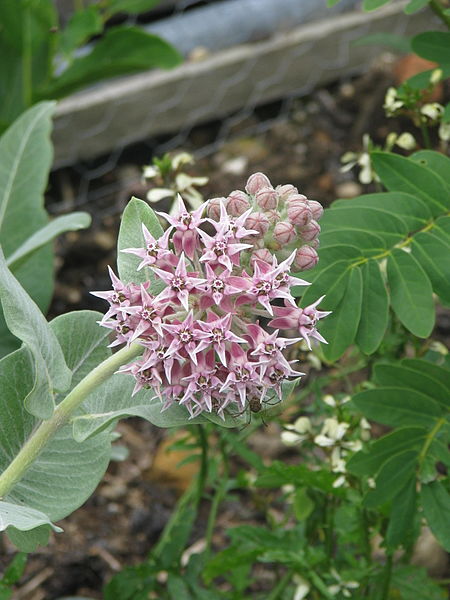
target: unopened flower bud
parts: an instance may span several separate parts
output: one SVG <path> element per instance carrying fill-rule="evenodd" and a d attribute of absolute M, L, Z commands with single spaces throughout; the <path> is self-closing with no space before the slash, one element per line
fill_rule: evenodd
<path fill-rule="evenodd" d="M 295 194 L 298 194 L 298 189 L 294 186 L 291 184 L 283 184 L 285 185 L 280 185 L 276 187 L 276 190 L 280 201 L 285 202 L 287 201 L 289 197 Z"/>
<path fill-rule="evenodd" d="M 308 200 L 308 205 L 310 209 L 312 214 L 312 218 L 317 221 L 320 219 L 322 215 L 324 210 L 321 204 L 318 202 L 314 200 Z"/>
<path fill-rule="evenodd" d="M 319 259 L 318 255 L 315 249 L 307 245 L 305 245 L 297 250 L 294 261 L 294 265 L 301 270 L 307 270 L 313 268 L 317 263 Z"/>
<path fill-rule="evenodd" d="M 407 150 L 413 150 L 416 146 L 417 145 L 415 140 L 413 136 L 408 132 L 404 132 L 397 138 L 396 143 L 400 148 Z"/>
<path fill-rule="evenodd" d="M 238 190 L 234 191 L 228 196 L 227 210 L 227 214 L 238 217 L 250 208 L 249 198 L 245 192 Z"/>
<path fill-rule="evenodd" d="M 265 214 L 261 212 L 252 212 L 247 218 L 245 222 L 245 226 L 247 229 L 256 230 L 259 235 L 252 236 L 252 240 L 256 237 L 261 237 L 265 235 L 269 228 L 269 221 Z"/>
<path fill-rule="evenodd" d="M 258 172 L 251 175 L 247 181 L 245 188 L 248 193 L 254 195 L 261 189 L 265 187 L 271 187 L 270 181 L 267 176 L 260 172 Z"/>
<path fill-rule="evenodd" d="M 273 256 L 270 251 L 266 248 L 261 248 L 254 251 L 251 256 L 251 264 L 252 264 L 257 260 L 271 264 L 272 264 L 273 260 Z"/>
<path fill-rule="evenodd" d="M 311 221 L 312 217 L 312 213 L 307 200 L 303 200 L 288 201 L 288 218 L 291 223 L 300 227 L 304 227 Z"/>
<path fill-rule="evenodd" d="M 299 201 L 303 202 L 307 202 L 307 198 L 304 194 L 295 193 L 290 195 L 286 201 L 288 205 L 294 204 Z"/>
<path fill-rule="evenodd" d="M 278 243 L 282 245 L 286 245 L 290 243 L 294 240 L 296 236 L 296 232 L 294 226 L 290 223 L 286 221 L 280 221 L 275 225 L 273 233 L 273 237 Z"/>
<path fill-rule="evenodd" d="M 321 230 L 320 226 L 315 220 L 311 220 L 308 224 L 300 228 L 300 233 L 302 238 L 304 242 L 309 242 L 313 240 L 317 237 Z"/>
<path fill-rule="evenodd" d="M 320 241 L 318 237 L 317 237 L 307 243 L 309 244 L 308 245 L 317 250 L 318 249 L 320 245 Z"/>
<path fill-rule="evenodd" d="M 271 187 L 265 187 L 260 189 L 256 192 L 255 197 L 257 203 L 263 210 L 267 210 L 276 209 L 278 201 L 278 196 L 276 191 Z"/>
<path fill-rule="evenodd" d="M 207 207 L 207 211 L 208 217 L 214 220 L 219 221 L 220 217 L 220 203 L 224 203 L 225 207 L 227 207 L 228 199 L 223 197 L 218 197 L 210 199 Z"/>
<path fill-rule="evenodd" d="M 269 219 L 269 223 L 274 224 L 280 221 L 281 217 L 280 213 L 278 211 L 274 210 L 264 211 L 265 216 Z"/>

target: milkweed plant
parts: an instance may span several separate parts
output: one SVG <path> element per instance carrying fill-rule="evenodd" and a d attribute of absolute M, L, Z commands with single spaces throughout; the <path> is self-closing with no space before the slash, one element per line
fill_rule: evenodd
<path fill-rule="evenodd" d="M 344 156 L 344 162 L 362 167 L 361 182 L 371 184 L 370 192 L 351 199 L 339 199 L 326 209 L 294 187 L 257 172 L 228 195 L 204 200 L 198 188 L 207 179 L 182 173 L 192 157 L 184 153 L 156 160 L 143 174 L 158 187 L 149 191 L 149 201 L 174 198 L 168 213 L 153 211 L 143 199 L 131 198 L 122 216 L 117 246 L 117 264 L 109 267 L 110 289 L 92 292 L 105 303 L 104 313 L 82 310 L 45 320 L 51 259 L 50 240 L 63 231 L 89 225 L 85 214 L 49 222 L 43 207 L 43 194 L 51 162 L 50 132 L 53 103 L 41 102 L 24 113 L 0 139 L 0 298 L 0 353 L 0 528 L 19 551 L 0 580 L 0 594 L 8 599 L 25 566 L 25 555 L 48 543 L 51 530 L 63 536 L 60 522 L 90 497 L 115 453 L 119 418 L 142 417 L 158 427 L 181 428 L 185 435 L 175 443 L 199 463 L 198 474 L 179 499 L 161 535 L 144 562 L 115 574 L 102 590 L 106 600 L 136 600 L 142 598 L 313 600 L 353 598 L 417 600 L 446 598 L 450 544 L 450 358 L 445 320 L 450 304 L 450 160 L 446 154 L 449 105 L 430 105 L 429 94 L 448 74 L 449 32 L 427 31 L 411 38 L 410 49 L 437 66 L 388 91 L 385 103 L 387 113 L 408 115 L 421 132 L 390 136 L 381 150 L 366 135 L 364 153 Z M 256 506 L 256 516 L 227 529 L 219 549 L 214 534 L 221 507 L 231 500 Z M 250 440 L 261 423 L 275 429 L 280 443 L 279 460 L 267 460 Z M 448 10 L 440 0 L 410 0 L 403 8 L 407 14 L 428 6 L 449 27 Z M 440 560 L 440 569 L 416 557 L 423 541 Z M 196 528 L 203 504 L 208 503 L 209 513 Z M 364 0 L 368 11 L 388 2 Z M 19 236 L 23 223 L 31 226 Z"/>

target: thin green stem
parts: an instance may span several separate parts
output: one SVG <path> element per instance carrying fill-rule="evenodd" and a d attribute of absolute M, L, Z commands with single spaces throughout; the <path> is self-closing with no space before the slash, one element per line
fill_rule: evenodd
<path fill-rule="evenodd" d="M 115 373 L 119 367 L 125 364 L 137 356 L 142 352 L 142 346 L 134 344 L 129 347 L 123 348 L 108 358 L 94 369 L 79 383 L 72 390 L 56 408 L 51 418 L 41 423 L 23 446 L 17 455 L 7 468 L 0 476 L 0 498 L 5 496 L 20 479 L 61 427 L 66 424 L 73 413 L 93 390 Z"/>
<path fill-rule="evenodd" d="M 425 439 L 425 441 L 418 458 L 419 466 L 422 466 L 427 454 L 431 444 L 439 431 L 446 423 L 447 421 L 445 417 L 441 417 L 436 423 L 432 430 L 428 434 Z"/>
<path fill-rule="evenodd" d="M 370 564 L 372 559 L 372 552 L 370 540 L 370 532 L 367 514 L 367 510 L 364 508 L 362 508 L 360 513 L 361 525 L 362 543 L 364 556 L 368 564 Z"/>
<path fill-rule="evenodd" d="M 441 19 L 446 26 L 450 29 L 450 16 L 446 15 L 444 12 L 444 7 L 439 0 L 430 0 L 429 5 L 429 6 L 434 13 Z"/>
<path fill-rule="evenodd" d="M 333 564 L 332 563 L 334 551 L 334 528 L 335 506 L 335 501 L 334 496 L 328 499 L 326 510 L 325 550 L 329 565 Z"/>
<path fill-rule="evenodd" d="M 384 568 L 382 584 L 381 591 L 380 600 L 389 600 L 389 592 L 390 588 L 392 571 L 393 561 L 393 555 L 389 553 L 386 557 L 386 563 Z"/>
<path fill-rule="evenodd" d="M 267 597 L 266 600 L 276 600 L 280 598 L 285 589 L 290 582 L 292 578 L 293 572 L 292 570 L 288 570 L 281 578 L 278 583 Z"/>
<path fill-rule="evenodd" d="M 431 149 L 431 141 L 429 132 L 427 124 L 425 122 L 421 121 L 420 126 L 424 144 L 427 149 Z"/>
<path fill-rule="evenodd" d="M 198 475 L 197 486 L 197 502 L 199 503 L 202 499 L 205 488 L 208 475 L 208 439 L 206 433 L 202 424 L 197 425 L 198 436 L 199 438 L 201 450 L 201 459 L 200 470 Z"/>
<path fill-rule="evenodd" d="M 220 481 L 212 501 L 207 524 L 205 537 L 206 539 L 206 556 L 210 555 L 212 544 L 212 537 L 219 507 L 225 496 L 228 488 L 229 466 L 226 443 L 221 437 L 219 441 L 223 468 Z"/>

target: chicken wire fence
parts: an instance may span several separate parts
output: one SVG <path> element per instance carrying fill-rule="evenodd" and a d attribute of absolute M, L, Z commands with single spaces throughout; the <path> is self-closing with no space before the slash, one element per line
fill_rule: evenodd
<path fill-rule="evenodd" d="M 230 0 L 199 3 L 195 0 L 168 0 L 160 6 L 166 13 L 153 15 L 150 23 L 143 26 L 174 44 L 187 59 L 182 66 L 169 73 L 155 73 L 150 84 L 146 74 L 128 77 L 117 82 L 103 84 L 62 102 L 55 123 L 56 167 L 69 167 L 76 176 L 71 209 L 112 195 L 120 184 L 111 174 L 120 166 L 130 162 L 148 164 L 152 158 L 174 150 L 188 150 L 200 159 L 217 151 L 235 136 L 262 135 L 278 122 L 287 120 L 296 104 L 323 84 L 344 79 L 367 70 L 371 58 L 381 51 L 353 45 L 356 40 L 379 30 L 379 22 L 362 15 L 357 0 L 342 1 L 337 17 L 325 9 L 325 0 Z M 408 32 L 409 20 L 399 11 L 388 15 L 383 23 L 391 33 L 402 35 Z M 236 11 L 226 24 L 223 8 Z M 197 30 L 193 32 L 195 11 L 207 11 L 197 19 Z M 339 18 L 341 26 L 337 34 L 333 24 Z M 141 20 L 135 16 L 129 23 L 142 25 Z M 247 10 L 247 23 L 239 6 Z M 87 95 L 87 108 L 80 110 Z M 257 7 L 264 12 L 256 19 Z M 194 136 L 200 126 L 203 135 Z M 221 26 L 215 32 L 214 23 Z M 242 22 L 241 31 L 235 26 Z"/>

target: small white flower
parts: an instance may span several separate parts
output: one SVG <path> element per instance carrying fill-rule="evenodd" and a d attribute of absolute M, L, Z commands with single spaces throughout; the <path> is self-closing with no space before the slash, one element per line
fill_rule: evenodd
<path fill-rule="evenodd" d="M 438 133 L 439 137 L 441 140 L 446 142 L 450 140 L 450 123 L 441 123 L 439 127 Z"/>
<path fill-rule="evenodd" d="M 369 487 L 372 489 L 375 489 L 376 487 L 376 483 L 374 478 L 368 478 L 367 482 Z"/>
<path fill-rule="evenodd" d="M 444 356 L 448 355 L 449 351 L 447 347 L 442 343 L 438 341 L 434 341 L 430 343 L 429 348 L 431 350 L 440 354 Z"/>
<path fill-rule="evenodd" d="M 346 464 L 345 460 L 341 457 L 341 451 L 339 447 L 335 447 L 332 451 L 330 460 L 331 462 L 331 468 L 332 472 L 337 473 L 346 473 Z"/>
<path fill-rule="evenodd" d="M 149 166 L 144 166 L 143 171 L 143 175 L 144 179 L 151 179 L 157 176 L 160 172 L 158 168 L 152 165 L 147 165 Z"/>
<path fill-rule="evenodd" d="M 442 80 L 443 73 L 442 69 L 436 69 L 434 70 L 433 70 L 430 76 L 430 84 L 435 85 L 438 83 Z"/>
<path fill-rule="evenodd" d="M 324 422 L 322 429 L 321 434 L 327 436 L 335 441 L 341 440 L 349 427 L 349 423 L 339 422 L 334 418 L 327 418 Z"/>
<path fill-rule="evenodd" d="M 193 164 L 194 162 L 194 157 L 190 154 L 186 152 L 181 152 L 177 154 L 172 158 L 172 168 L 175 170 L 187 164 Z"/>
<path fill-rule="evenodd" d="M 392 116 L 398 110 L 404 106 L 404 103 L 398 99 L 397 92 L 396 88 L 391 87 L 386 91 L 385 101 L 383 106 L 388 116 Z"/>
<path fill-rule="evenodd" d="M 307 439 L 312 431 L 311 423 L 308 417 L 300 417 L 291 425 L 286 425 L 285 428 L 286 430 L 281 433 L 281 440 L 285 445 L 290 446 L 298 444 Z"/>
<path fill-rule="evenodd" d="M 336 407 L 336 401 L 332 395 L 328 394 L 322 398 L 322 399 L 324 403 L 331 407 Z"/>
<path fill-rule="evenodd" d="M 311 423 L 309 418 L 307 417 L 302 416 L 298 418 L 297 418 L 293 425 L 294 430 L 298 432 L 300 434 L 304 434 L 312 431 Z"/>
<path fill-rule="evenodd" d="M 341 443 L 343 447 L 353 452 L 357 452 L 361 450 L 362 448 L 362 444 L 361 440 L 354 440 L 350 441 Z"/>
<path fill-rule="evenodd" d="M 167 188 L 155 188 L 150 190 L 147 194 L 147 198 L 149 202 L 156 203 L 160 201 L 165 198 L 171 197 L 174 198 L 176 193 L 172 190 Z"/>
<path fill-rule="evenodd" d="M 331 573 L 338 582 L 337 584 L 334 584 L 328 587 L 328 591 L 333 595 L 336 595 L 341 592 L 344 597 L 348 598 L 352 595 L 350 590 L 358 588 L 360 584 L 355 581 L 343 581 L 339 574 L 337 573 L 335 569 L 331 569 Z"/>
<path fill-rule="evenodd" d="M 408 150 L 413 150 L 416 146 L 416 142 L 414 138 L 410 133 L 406 132 L 404 132 L 398 137 L 396 141 L 396 145 L 403 149 Z"/>
<path fill-rule="evenodd" d="M 436 103 L 429 103 L 422 106 L 420 110 L 420 113 L 434 121 L 436 120 L 443 114 L 444 110 L 443 106 L 441 104 L 434 102 Z"/>
<path fill-rule="evenodd" d="M 310 586 L 308 582 L 299 575 L 294 575 L 293 581 L 296 585 L 296 587 L 294 595 L 293 600 L 302 600 L 306 597 L 310 590 Z"/>
<path fill-rule="evenodd" d="M 364 184 L 370 183 L 373 179 L 373 171 L 372 171 L 370 155 L 366 153 L 362 153 L 359 158 L 358 163 L 361 168 L 359 175 L 359 181 Z"/>
<path fill-rule="evenodd" d="M 330 447 L 334 445 L 335 444 L 335 440 L 331 439 L 328 437 L 324 435 L 318 434 L 314 439 L 314 443 L 319 446 L 322 447 Z"/>
<path fill-rule="evenodd" d="M 335 488 L 342 487 L 345 483 L 346 482 L 345 475 L 341 475 L 333 482 L 332 487 Z"/>

